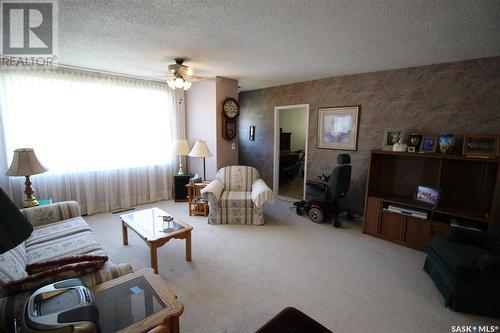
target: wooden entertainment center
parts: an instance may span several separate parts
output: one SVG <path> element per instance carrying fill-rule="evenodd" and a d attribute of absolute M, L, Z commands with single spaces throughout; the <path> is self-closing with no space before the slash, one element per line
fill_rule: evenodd
<path fill-rule="evenodd" d="M 427 243 L 432 234 L 446 234 L 452 220 L 486 231 L 493 232 L 500 218 L 499 206 L 500 158 L 486 159 L 436 153 L 414 153 L 373 150 L 370 155 L 368 179 L 366 194 L 363 231 L 368 234 L 406 246 L 423 251 L 427 250 Z M 418 183 L 441 188 L 441 196 L 438 206 L 433 209 L 413 200 Z M 388 206 L 392 204 L 425 211 L 428 218 L 422 219 L 388 211 Z"/>

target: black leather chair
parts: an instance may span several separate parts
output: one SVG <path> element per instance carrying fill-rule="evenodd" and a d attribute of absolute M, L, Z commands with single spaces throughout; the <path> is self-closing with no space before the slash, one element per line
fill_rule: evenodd
<path fill-rule="evenodd" d="M 498 235 L 452 227 L 446 237 L 436 236 L 430 239 L 428 254 L 423 268 L 429 275 L 444 298 L 445 305 L 457 311 L 493 317 L 500 318 L 500 239 Z"/>
<path fill-rule="evenodd" d="M 306 181 L 306 192 L 307 196 L 312 198 L 311 203 L 318 203 L 323 207 L 323 211 L 319 212 L 312 207 L 309 211 L 309 216 L 314 222 L 314 213 L 333 214 L 334 226 L 339 227 L 338 215 L 342 212 L 347 212 L 349 219 L 353 218 L 352 217 L 348 209 L 340 209 L 339 205 L 342 198 L 344 198 L 348 191 L 350 186 L 352 166 L 350 165 L 351 161 L 349 154 L 339 154 L 337 157 L 337 161 L 338 165 L 334 168 L 329 176 L 323 175 L 319 177 L 322 181 Z M 324 218 L 321 215 L 321 220 Z"/>

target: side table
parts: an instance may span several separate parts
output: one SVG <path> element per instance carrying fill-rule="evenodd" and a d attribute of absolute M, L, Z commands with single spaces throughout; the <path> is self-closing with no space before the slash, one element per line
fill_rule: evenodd
<path fill-rule="evenodd" d="M 211 182 L 206 181 L 199 183 L 194 183 L 185 185 L 187 189 L 188 193 L 188 203 L 189 215 L 202 216 L 208 216 L 208 203 L 201 196 L 201 190 L 207 186 Z"/>
<path fill-rule="evenodd" d="M 91 288 L 96 300 L 100 315 L 100 323 L 101 333 L 118 332 L 122 333 L 147 332 L 159 326 L 163 328 L 165 332 L 174 333 L 179 333 L 179 318 L 183 311 L 183 306 L 173 291 L 169 289 L 164 280 L 151 269 L 147 268 L 134 273 L 128 274 L 106 282 Z"/>

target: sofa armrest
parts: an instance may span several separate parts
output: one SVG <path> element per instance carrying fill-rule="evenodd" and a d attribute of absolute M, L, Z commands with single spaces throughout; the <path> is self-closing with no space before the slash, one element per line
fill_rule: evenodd
<path fill-rule="evenodd" d="M 274 202 L 274 198 L 273 193 L 272 191 L 262 179 L 256 179 L 252 185 L 251 197 L 254 204 L 257 208 L 260 208 L 267 201 L 272 204 Z"/>
<path fill-rule="evenodd" d="M 202 194 L 203 198 L 209 201 L 213 200 L 217 203 L 219 200 L 221 196 L 222 192 L 224 188 L 224 184 L 221 180 L 216 179 L 211 182 L 204 188 L 199 192 Z"/>
<path fill-rule="evenodd" d="M 458 227 L 450 227 L 448 234 L 446 235 L 446 239 L 452 242 L 465 245 L 484 248 L 490 248 L 494 245 L 495 241 L 495 235 L 489 233 L 470 230 Z"/>
<path fill-rule="evenodd" d="M 21 209 L 22 214 L 25 216 L 32 225 L 34 227 L 40 226 L 64 220 L 76 217 L 81 216 L 80 208 L 78 202 L 74 201 L 65 201 L 46 205 L 33 207 Z"/>
<path fill-rule="evenodd" d="M 85 284 L 88 287 L 92 287 L 127 274 L 133 273 L 133 269 L 131 265 L 126 263 L 115 264 L 109 259 L 100 269 L 82 276 L 80 278 Z"/>

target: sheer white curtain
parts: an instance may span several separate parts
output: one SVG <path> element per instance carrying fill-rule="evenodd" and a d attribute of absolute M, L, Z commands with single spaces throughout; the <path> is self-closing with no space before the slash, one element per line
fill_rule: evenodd
<path fill-rule="evenodd" d="M 166 85 L 151 82 L 83 72 L 57 69 L 59 70 L 4 71 L 0 73 L 0 185 L 18 201 L 22 198 L 23 179 L 4 176 L 12 157 L 14 148 L 32 147 L 41 161 L 49 168 L 49 172 L 31 177 L 39 198 L 51 198 L 56 201 L 73 199 L 79 202 L 84 213 L 105 212 L 170 198 L 173 160 L 171 150 L 173 139 L 178 136 L 182 115 L 178 101 L 183 96 L 178 96 Z"/>

